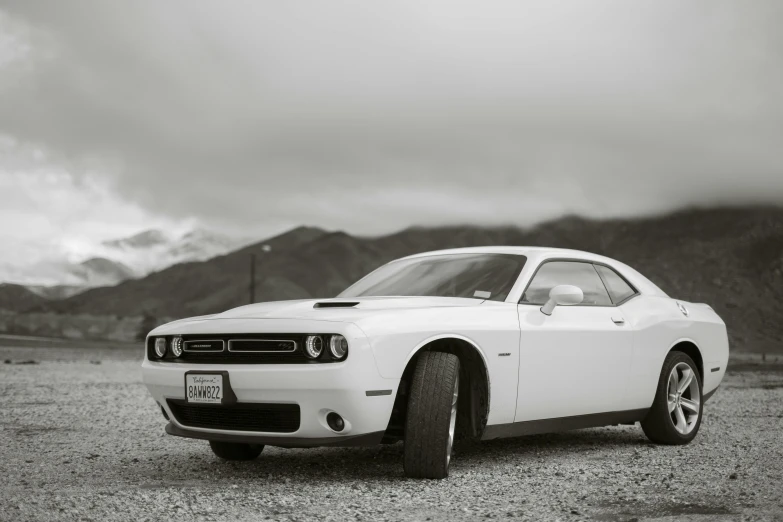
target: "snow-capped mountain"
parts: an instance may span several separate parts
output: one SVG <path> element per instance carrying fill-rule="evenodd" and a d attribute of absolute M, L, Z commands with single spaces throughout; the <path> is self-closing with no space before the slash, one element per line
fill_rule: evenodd
<path fill-rule="evenodd" d="M 124 249 L 144 249 L 167 244 L 172 241 L 163 231 L 152 229 L 154 230 L 148 230 L 126 238 L 111 240 L 102 242 L 102 245 L 109 248 Z"/>
<path fill-rule="evenodd" d="M 102 258 L 123 263 L 132 270 L 137 278 L 182 262 L 201 261 L 229 252 L 248 242 L 203 229 L 196 229 L 177 237 L 173 237 L 160 230 L 148 230 L 130 237 L 102 242 L 94 253 Z"/>
<path fill-rule="evenodd" d="M 57 252 L 31 263 L 0 264 L 0 281 L 25 285 L 36 294 L 48 297 L 49 289 L 62 287 L 67 288 L 66 293 L 71 294 L 83 289 L 101 286 L 112 286 L 129 279 L 139 278 L 179 263 L 205 260 L 227 253 L 244 245 L 249 242 L 203 229 L 196 229 L 181 235 L 173 235 L 160 230 L 148 230 L 129 237 L 106 241 L 84 248 L 83 244 L 78 252 Z M 59 295 L 59 289 L 54 295 Z"/>

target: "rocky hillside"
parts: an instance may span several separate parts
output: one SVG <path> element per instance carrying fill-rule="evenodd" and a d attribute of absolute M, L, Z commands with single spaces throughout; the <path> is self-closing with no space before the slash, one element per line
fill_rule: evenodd
<path fill-rule="evenodd" d="M 422 251 L 453 247 L 489 245 L 540 245 L 581 249 L 610 256 L 635 266 L 674 298 L 711 304 L 728 323 L 735 344 L 778 351 L 783 343 L 783 306 L 780 294 L 783 289 L 783 208 L 749 208 L 743 209 L 700 209 L 644 219 L 595 221 L 570 216 L 528 229 L 512 227 L 477 227 L 413 228 L 380 238 L 357 238 L 341 232 L 329 233 L 314 228 L 299 228 L 275 238 L 205 262 L 186 263 L 110 288 L 94 289 L 65 300 L 37 304 L 34 308 L 65 313 L 99 313 L 126 316 L 148 312 L 158 316 L 178 317 L 216 312 L 248 302 L 249 253 L 258 255 L 256 297 L 258 301 L 333 296 L 366 273 L 388 260 Z"/>

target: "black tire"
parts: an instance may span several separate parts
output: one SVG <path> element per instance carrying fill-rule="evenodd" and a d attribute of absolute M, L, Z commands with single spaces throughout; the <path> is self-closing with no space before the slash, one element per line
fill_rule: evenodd
<path fill-rule="evenodd" d="M 703 390 L 701 378 L 697 366 L 689 356 L 681 352 L 673 351 L 668 354 L 664 362 L 659 380 L 653 405 L 645 418 L 641 423 L 642 428 L 648 439 L 657 444 L 676 445 L 683 445 L 689 443 L 697 434 L 701 424 L 703 412 Z M 690 432 L 686 434 L 679 432 L 676 427 L 676 412 L 669 412 L 669 378 L 672 371 L 675 367 L 682 364 L 689 366 L 698 387 L 698 416 Z M 687 390 L 682 396 L 686 398 L 692 398 Z"/>
<path fill-rule="evenodd" d="M 416 478 L 442 479 L 447 478 L 453 442 L 450 438 L 450 430 L 455 387 L 458 383 L 460 364 L 458 357 L 452 354 L 439 352 L 423 352 L 418 358 L 412 379 L 408 402 L 404 439 L 404 472 L 407 477 Z"/>
<path fill-rule="evenodd" d="M 209 441 L 210 447 L 215 455 L 222 459 L 233 461 L 246 461 L 256 459 L 264 449 L 264 445 L 256 444 L 236 443 L 216 441 Z"/>

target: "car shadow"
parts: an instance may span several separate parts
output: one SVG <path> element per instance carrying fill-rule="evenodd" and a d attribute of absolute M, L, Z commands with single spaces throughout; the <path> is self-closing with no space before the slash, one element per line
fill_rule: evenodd
<path fill-rule="evenodd" d="M 542 449 L 548 450 L 552 453 L 574 451 L 582 452 L 592 449 L 604 450 L 632 446 L 641 446 L 652 445 L 638 427 L 625 426 L 623 427 L 610 427 L 575 430 L 555 433 L 532 435 L 477 442 L 464 441 L 456 445 L 455 449 L 462 457 L 500 452 L 522 455 L 530 453 L 540 453 Z"/>
<path fill-rule="evenodd" d="M 258 459 L 246 462 L 224 461 L 214 456 L 205 441 L 181 441 L 180 451 L 169 455 L 169 466 L 148 469 L 143 473 L 151 483 L 147 487 L 155 487 L 159 485 L 198 486 L 213 484 L 216 473 L 222 483 L 265 480 L 275 483 L 295 483 L 311 481 L 329 483 L 334 481 L 361 480 L 363 484 L 381 485 L 393 481 L 406 480 L 403 473 L 404 444 L 400 443 L 370 447 L 291 449 L 267 447 Z M 627 428 L 603 428 L 476 442 L 463 441 L 455 446 L 453 465 L 454 476 L 461 470 L 481 465 L 488 458 L 518 459 L 521 466 L 531 458 L 555 457 L 574 452 L 585 458 L 605 458 L 607 452 L 635 446 L 642 447 L 650 444 L 639 429 Z"/>

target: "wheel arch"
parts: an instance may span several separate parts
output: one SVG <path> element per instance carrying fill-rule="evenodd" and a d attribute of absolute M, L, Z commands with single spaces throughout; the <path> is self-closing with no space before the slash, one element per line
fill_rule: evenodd
<path fill-rule="evenodd" d="M 704 360 L 700 349 L 695 341 L 689 338 L 683 338 L 672 344 L 667 354 L 676 351 L 684 353 L 690 357 L 697 366 L 701 382 L 704 383 Z"/>
<path fill-rule="evenodd" d="M 451 353 L 460 359 L 460 393 L 456 434 L 457 438 L 480 438 L 486 425 L 489 414 L 490 394 L 491 387 L 488 366 L 485 354 L 475 342 L 460 334 L 441 334 L 427 339 L 419 344 L 410 354 L 403 372 L 384 440 L 386 442 L 393 442 L 404 438 L 404 427 L 407 410 L 407 401 L 409 388 L 418 357 L 426 351 L 433 351 Z"/>

